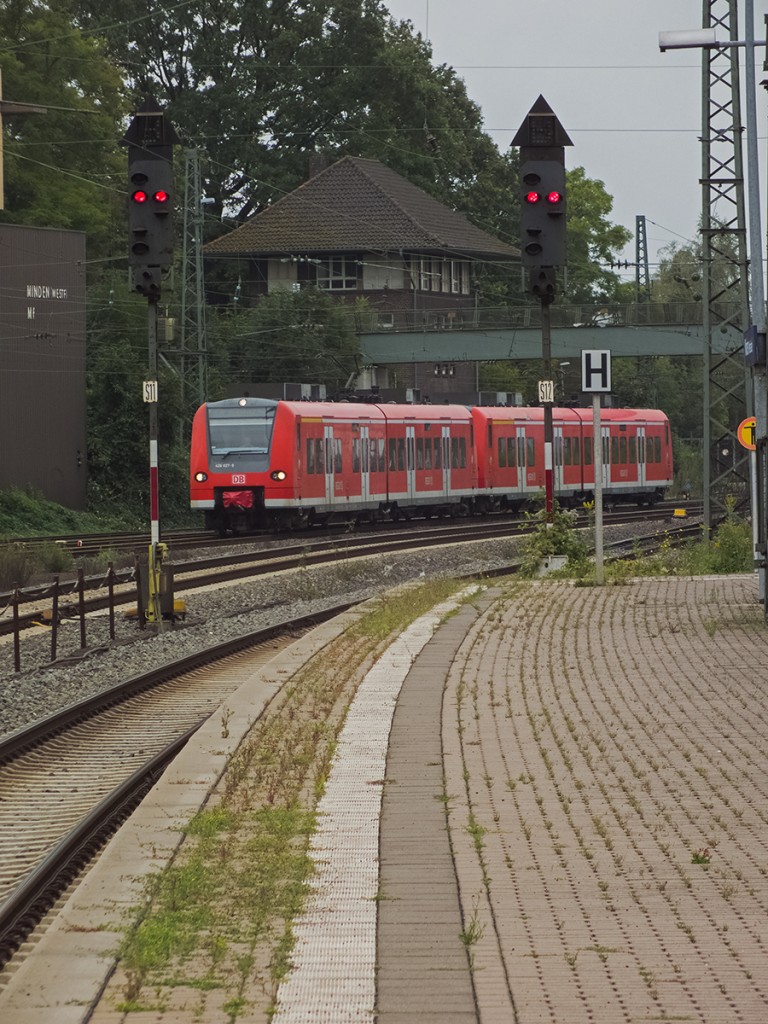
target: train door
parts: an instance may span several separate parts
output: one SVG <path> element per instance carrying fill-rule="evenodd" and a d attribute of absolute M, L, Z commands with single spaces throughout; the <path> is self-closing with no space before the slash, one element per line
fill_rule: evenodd
<path fill-rule="evenodd" d="M 607 488 L 611 485 L 611 437 L 610 426 L 601 425 L 602 457 L 601 473 L 603 490 Z"/>
<path fill-rule="evenodd" d="M 451 485 L 450 474 L 450 426 L 443 425 L 441 430 L 442 452 L 442 478 L 443 496 L 449 495 Z"/>
<path fill-rule="evenodd" d="M 562 492 L 564 485 L 563 454 L 564 439 L 562 426 L 553 426 L 553 485 L 555 493 Z"/>
<path fill-rule="evenodd" d="M 646 486 L 646 431 L 644 426 L 638 424 L 637 433 L 637 482 L 640 487 Z"/>
<path fill-rule="evenodd" d="M 408 499 L 413 499 L 416 492 L 415 450 L 415 427 L 412 425 L 406 427 L 406 463 L 407 493 Z"/>
<path fill-rule="evenodd" d="M 364 502 L 368 502 L 370 498 L 370 434 L 368 425 L 361 425 L 359 439 L 361 463 L 361 497 Z"/>
<path fill-rule="evenodd" d="M 335 503 L 335 486 L 337 455 L 337 445 L 340 457 L 340 439 L 335 439 L 333 425 L 324 425 L 324 432 L 325 454 L 325 471 L 326 501 L 329 506 Z"/>

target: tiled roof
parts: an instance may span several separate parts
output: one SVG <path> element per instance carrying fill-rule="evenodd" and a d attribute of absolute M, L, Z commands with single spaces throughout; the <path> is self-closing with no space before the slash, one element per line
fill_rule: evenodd
<path fill-rule="evenodd" d="M 319 173 L 238 228 L 205 246 L 205 253 L 213 255 L 257 255 L 362 251 L 451 252 L 457 255 L 505 260 L 518 256 L 517 250 L 472 225 L 465 217 L 453 211 L 378 161 L 359 158 L 345 157 Z"/>

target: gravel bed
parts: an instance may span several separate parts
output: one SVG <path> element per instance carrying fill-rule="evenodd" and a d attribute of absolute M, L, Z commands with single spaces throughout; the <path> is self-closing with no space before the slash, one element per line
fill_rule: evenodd
<path fill-rule="evenodd" d="M 304 568 L 245 583 L 228 584 L 186 595 L 187 618 L 170 630 L 158 634 L 149 629 L 143 631 L 116 610 L 116 641 L 109 641 L 107 614 L 88 617 L 86 630 L 87 652 L 80 651 L 80 622 L 66 618 L 59 627 L 57 661 L 50 665 L 50 631 L 22 642 L 21 673 L 13 673 L 13 648 L 9 638 L 0 645 L 0 735 L 5 735 L 51 713 L 158 666 L 235 637 L 285 620 L 290 613 L 298 617 L 321 611 L 344 601 L 361 601 L 413 580 L 484 572 L 506 566 L 515 560 L 515 540 L 484 541 L 356 560 L 329 567 Z M 638 528 L 617 527 L 606 530 L 606 543 L 624 538 L 613 532 Z"/>
<path fill-rule="evenodd" d="M 143 631 L 116 610 L 116 641 L 109 641 L 107 615 L 90 616 L 87 621 L 87 657 L 81 657 L 79 621 L 67 618 L 59 625 L 57 663 L 50 665 L 50 631 L 41 632 L 39 638 L 23 640 L 21 673 L 13 673 L 13 646 L 9 641 L 0 644 L 0 736 L 161 664 L 257 629 L 285 620 L 291 613 L 297 617 L 318 612 L 343 601 L 362 601 L 408 581 L 481 571 L 509 564 L 512 558 L 511 541 L 482 542 L 409 553 L 376 556 L 333 566 L 300 569 L 248 582 L 220 585 L 214 589 L 193 591 L 186 595 L 187 618 L 170 630 L 158 634 L 149 629 Z"/>

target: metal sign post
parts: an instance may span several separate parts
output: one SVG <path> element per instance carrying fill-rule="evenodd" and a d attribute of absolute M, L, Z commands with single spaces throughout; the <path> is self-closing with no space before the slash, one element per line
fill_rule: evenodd
<path fill-rule="evenodd" d="M 593 456 L 594 478 L 595 548 L 596 583 L 603 586 L 604 580 L 603 519 L 603 458 L 601 429 L 600 394 L 611 392 L 611 354 L 609 350 L 582 350 L 582 392 L 593 393 Z"/>

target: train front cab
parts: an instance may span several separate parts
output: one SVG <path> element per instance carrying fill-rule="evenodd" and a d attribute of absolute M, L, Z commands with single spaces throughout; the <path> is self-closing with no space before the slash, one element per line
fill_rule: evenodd
<path fill-rule="evenodd" d="M 251 398 L 235 398 L 205 404 L 198 409 L 193 420 L 190 454 L 190 507 L 204 510 L 206 527 L 223 533 L 228 529 L 249 529 L 263 524 L 264 492 L 269 473 L 271 450 L 278 403 L 271 400 Z"/>

